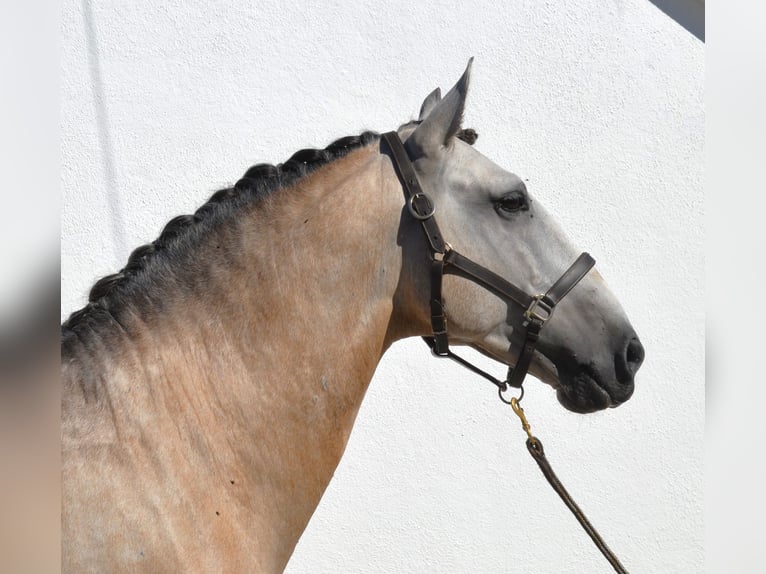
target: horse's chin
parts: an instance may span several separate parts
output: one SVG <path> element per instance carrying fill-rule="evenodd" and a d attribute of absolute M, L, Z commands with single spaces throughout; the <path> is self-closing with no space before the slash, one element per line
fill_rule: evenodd
<path fill-rule="evenodd" d="M 556 390 L 558 402 L 567 410 L 581 414 L 586 414 L 617 406 L 621 401 L 615 401 L 607 390 L 605 385 L 598 381 L 598 377 L 586 368 L 581 368 L 572 373 L 565 366 L 559 365 L 538 351 L 536 351 L 535 368 L 530 370 L 536 377 Z"/>
<path fill-rule="evenodd" d="M 626 393 L 610 392 L 608 386 L 587 370 L 582 370 L 572 375 L 565 374 L 561 377 L 560 384 L 557 389 L 557 397 L 561 405 L 573 412 L 585 414 L 619 406 L 631 396 L 632 390 Z"/>
<path fill-rule="evenodd" d="M 594 379 L 585 374 L 576 377 L 576 382 L 567 384 L 562 384 L 557 390 L 557 398 L 560 404 L 568 410 L 576 413 L 585 414 L 603 410 L 610 407 L 616 406 L 607 391 L 602 388 Z"/>

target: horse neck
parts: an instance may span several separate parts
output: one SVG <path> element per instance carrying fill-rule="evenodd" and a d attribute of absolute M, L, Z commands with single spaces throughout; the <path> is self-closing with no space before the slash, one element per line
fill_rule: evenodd
<path fill-rule="evenodd" d="M 190 479 L 204 485 L 204 469 L 251 485 L 243 501 L 264 520 L 287 556 L 311 516 L 340 459 L 365 392 L 380 357 L 397 336 L 393 311 L 401 265 L 397 236 L 402 193 L 390 167 L 374 145 L 359 149 L 302 179 L 293 190 L 281 190 L 238 219 L 235 226 L 212 236 L 201 246 L 193 268 L 197 277 L 204 277 L 204 291 L 166 293 L 161 320 L 148 318 L 140 335 L 125 341 L 103 369 L 111 374 L 105 392 L 117 442 L 135 438 L 157 450 L 152 456 L 153 464 L 168 464 L 162 473 L 194 472 Z M 186 464 L 175 464 L 181 452 Z M 167 459 L 156 453 L 167 449 Z"/>

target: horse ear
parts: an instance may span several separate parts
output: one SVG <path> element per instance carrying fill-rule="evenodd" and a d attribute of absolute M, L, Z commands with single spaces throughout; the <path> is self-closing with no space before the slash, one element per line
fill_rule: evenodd
<path fill-rule="evenodd" d="M 469 82 L 473 58 L 471 58 L 463 75 L 445 97 L 435 102 L 426 117 L 410 136 L 405 144 L 413 160 L 423 156 L 433 156 L 454 137 L 460 129 Z M 434 94 L 432 93 L 423 104 L 424 108 Z"/>
<path fill-rule="evenodd" d="M 441 99 L 441 91 L 438 87 L 430 93 L 423 102 L 420 110 L 419 117 L 419 121 L 423 121 L 427 117 L 434 107 Z"/>

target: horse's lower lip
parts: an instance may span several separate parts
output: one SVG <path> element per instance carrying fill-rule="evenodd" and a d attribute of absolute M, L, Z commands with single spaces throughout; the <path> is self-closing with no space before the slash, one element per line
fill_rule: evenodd
<path fill-rule="evenodd" d="M 557 397 L 561 405 L 574 412 L 583 413 L 588 413 L 612 407 L 618 406 L 619 402 L 614 401 L 607 389 L 588 373 L 580 372 L 570 380 L 566 381 L 560 380 L 560 386 L 557 390 Z"/>

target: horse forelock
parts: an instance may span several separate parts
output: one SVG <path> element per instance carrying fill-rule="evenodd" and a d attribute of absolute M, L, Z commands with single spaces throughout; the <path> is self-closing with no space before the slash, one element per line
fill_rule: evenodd
<path fill-rule="evenodd" d="M 299 150 L 283 163 L 276 165 L 262 163 L 254 165 L 231 187 L 218 190 L 192 214 L 176 216 L 167 223 L 157 239 L 150 243 L 138 247 L 131 253 L 125 266 L 119 272 L 102 277 L 91 288 L 86 306 L 72 313 L 62 325 L 62 337 L 64 343 L 76 334 L 106 320 L 120 323 L 119 315 L 121 310 L 131 298 L 129 294 L 135 291 L 149 263 L 162 255 L 170 261 L 189 251 L 206 232 L 220 223 L 234 216 L 247 206 L 257 206 L 265 198 L 271 196 L 280 190 L 291 187 L 301 179 L 354 150 L 368 145 L 380 138 L 378 133 L 366 131 L 359 135 L 342 137 L 336 140 L 323 149 L 308 148 Z"/>

